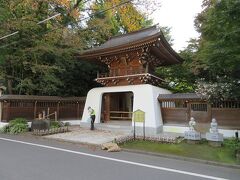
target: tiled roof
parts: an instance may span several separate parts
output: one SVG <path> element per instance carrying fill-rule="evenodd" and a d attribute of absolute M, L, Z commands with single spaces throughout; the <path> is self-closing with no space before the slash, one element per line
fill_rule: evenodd
<path fill-rule="evenodd" d="M 143 50 L 144 46 L 148 48 L 150 54 L 154 56 L 156 61 L 162 66 L 176 64 L 181 63 L 183 60 L 172 48 L 167 41 L 164 36 L 160 29 L 156 25 L 151 27 L 147 28 L 136 31 L 126 34 L 115 36 L 110 39 L 99 47 L 95 47 L 91 49 L 83 51 L 75 55 L 82 60 L 91 60 L 96 62 L 100 61 L 101 57 L 111 56 L 115 56 L 119 54 L 130 52 L 136 50 Z"/>
<path fill-rule="evenodd" d="M 146 38 L 149 37 L 156 35 L 160 33 L 160 31 L 156 26 L 152 26 L 152 27 L 147 28 L 137 31 L 136 31 L 126 34 L 115 36 L 111 38 L 106 42 L 100 46 L 89 50 L 87 51 L 92 51 L 104 49 L 109 48 L 111 48 L 123 45 L 133 43 L 133 42 L 141 40 Z M 85 52 L 87 52 L 86 50 Z"/>

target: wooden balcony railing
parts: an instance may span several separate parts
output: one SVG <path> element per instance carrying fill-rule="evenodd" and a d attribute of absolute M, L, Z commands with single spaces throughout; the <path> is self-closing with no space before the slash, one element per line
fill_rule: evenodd
<path fill-rule="evenodd" d="M 110 111 L 110 120 L 132 120 L 132 116 L 133 112 L 119 111 Z"/>

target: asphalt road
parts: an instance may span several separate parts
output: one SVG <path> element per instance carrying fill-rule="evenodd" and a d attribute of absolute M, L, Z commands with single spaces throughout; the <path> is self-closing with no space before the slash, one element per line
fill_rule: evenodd
<path fill-rule="evenodd" d="M 112 180 L 166 180 L 188 180 L 192 179 L 196 180 L 201 179 L 233 179 L 240 180 L 240 170 L 236 169 L 221 167 L 164 158 L 153 156 L 131 153 L 126 152 L 108 153 L 94 148 L 90 146 L 84 146 L 75 144 L 59 142 L 51 140 L 47 140 L 15 136 L 6 136 L 0 135 L 0 180 Z"/>

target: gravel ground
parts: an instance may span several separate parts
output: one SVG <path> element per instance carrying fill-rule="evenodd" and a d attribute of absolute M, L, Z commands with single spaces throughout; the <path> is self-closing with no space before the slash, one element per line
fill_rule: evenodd
<path fill-rule="evenodd" d="M 86 128 L 84 128 L 77 126 L 71 126 L 70 129 L 71 132 L 56 134 L 45 136 L 43 137 L 47 138 L 60 140 L 73 142 L 84 143 L 88 144 L 101 145 L 101 144 L 113 141 L 116 138 L 120 138 L 129 135 L 129 134 L 125 132 L 115 131 L 100 130 L 96 129 L 92 131 Z"/>

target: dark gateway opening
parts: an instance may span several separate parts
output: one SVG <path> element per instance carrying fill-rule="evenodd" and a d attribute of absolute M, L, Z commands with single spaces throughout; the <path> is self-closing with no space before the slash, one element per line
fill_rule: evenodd
<path fill-rule="evenodd" d="M 120 92 L 116 93 L 107 93 L 103 94 L 102 104 L 101 117 L 101 122 L 106 122 L 112 120 L 124 120 L 124 121 L 133 119 L 132 118 L 133 104 L 133 93 L 131 92 Z"/>

